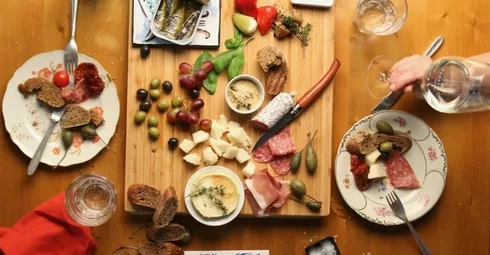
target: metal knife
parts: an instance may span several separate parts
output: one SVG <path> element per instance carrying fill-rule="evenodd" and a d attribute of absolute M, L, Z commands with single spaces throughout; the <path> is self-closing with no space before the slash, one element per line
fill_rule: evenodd
<path fill-rule="evenodd" d="M 66 108 L 66 106 L 64 106 L 64 107 L 58 110 L 54 110 L 51 116 L 51 122 L 41 142 L 31 160 L 28 167 L 27 172 L 29 176 L 34 174 L 37 169 L 46 146 L 50 136 L 57 122 L 59 122 L 61 118 L 65 112 Z"/>
<path fill-rule="evenodd" d="M 389 110 L 399 99 L 403 94 L 403 90 L 399 90 L 397 91 L 393 91 L 384 98 L 381 101 L 372 111 L 372 113 L 374 113 L 383 110 Z M 432 57 L 437 51 L 441 46 L 444 41 L 444 37 L 443 36 L 439 36 L 439 37 L 435 39 L 428 49 L 424 52 L 424 55 L 427 56 Z"/>
<path fill-rule="evenodd" d="M 338 70 L 341 64 L 337 59 L 335 59 L 329 70 L 319 82 L 308 90 L 298 101 L 291 111 L 284 116 L 273 126 L 261 136 L 253 147 L 252 152 L 262 145 L 279 131 L 290 123 L 300 115 L 304 109 L 306 109 L 313 101 L 319 97 L 322 92 L 330 83 L 334 76 Z"/>

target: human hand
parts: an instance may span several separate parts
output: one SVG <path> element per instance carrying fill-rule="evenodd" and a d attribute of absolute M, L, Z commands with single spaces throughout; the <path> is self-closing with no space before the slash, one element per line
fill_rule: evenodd
<path fill-rule="evenodd" d="M 391 70 L 390 83 L 390 90 L 394 91 L 402 89 L 406 92 L 410 92 L 413 91 L 413 84 L 418 80 L 422 79 L 426 71 L 433 62 L 431 58 L 427 56 L 413 55 L 414 56 L 407 57 L 399 61 L 393 66 Z"/>

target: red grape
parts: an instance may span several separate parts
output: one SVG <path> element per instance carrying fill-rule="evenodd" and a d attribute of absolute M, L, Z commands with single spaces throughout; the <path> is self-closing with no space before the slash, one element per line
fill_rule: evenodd
<path fill-rule="evenodd" d="M 182 74 L 179 79 L 180 85 L 185 89 L 191 89 L 195 88 L 197 84 L 197 80 L 194 74 Z"/>
<path fill-rule="evenodd" d="M 185 110 L 181 110 L 177 112 L 176 115 L 176 121 L 181 122 L 185 121 L 187 118 L 188 114 Z"/>
<path fill-rule="evenodd" d="M 198 70 L 195 74 L 196 78 L 201 81 L 205 80 L 207 77 L 207 72 L 206 72 L 202 70 Z"/>
<path fill-rule="evenodd" d="M 198 115 L 192 112 L 189 112 L 187 115 L 187 123 L 191 124 L 191 125 L 199 123 L 199 116 L 196 116 Z"/>
<path fill-rule="evenodd" d="M 168 112 L 167 114 L 167 118 L 168 122 L 171 122 L 169 123 L 174 124 L 176 121 L 176 115 L 179 111 L 181 109 L 177 108 L 172 109 L 174 110 Z"/>
<path fill-rule="evenodd" d="M 179 67 L 180 72 L 184 74 L 188 74 L 192 72 L 192 66 L 189 64 L 184 62 L 180 64 Z"/>
<path fill-rule="evenodd" d="M 200 90 L 203 86 L 203 80 L 200 80 L 196 78 L 196 84 L 195 89 Z"/>
<path fill-rule="evenodd" d="M 203 108 L 204 106 L 204 101 L 200 98 L 197 99 L 192 101 L 190 105 L 191 110 L 193 111 L 197 111 Z"/>
<path fill-rule="evenodd" d="M 200 121 L 199 125 L 201 130 L 205 131 L 209 131 L 211 130 L 212 122 L 212 121 L 208 119 L 204 119 Z"/>
<path fill-rule="evenodd" d="M 205 71 L 207 73 L 213 70 L 214 68 L 214 63 L 208 60 L 206 61 L 205 61 L 201 64 L 200 69 L 201 70 Z"/>

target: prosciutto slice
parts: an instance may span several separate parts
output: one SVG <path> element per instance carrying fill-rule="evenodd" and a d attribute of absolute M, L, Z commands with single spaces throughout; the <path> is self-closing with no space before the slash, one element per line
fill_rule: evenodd
<path fill-rule="evenodd" d="M 285 183 L 281 183 L 280 193 L 280 197 L 274 202 L 272 206 L 276 208 L 280 208 L 283 204 L 287 202 L 291 193 L 291 190 L 289 185 Z"/>
<path fill-rule="evenodd" d="M 420 183 L 417 178 L 413 170 L 407 160 L 404 158 L 402 153 L 398 151 L 395 151 L 390 153 L 385 165 L 387 171 L 387 175 L 392 185 L 396 188 L 403 188 L 414 189 L 420 187 Z"/>

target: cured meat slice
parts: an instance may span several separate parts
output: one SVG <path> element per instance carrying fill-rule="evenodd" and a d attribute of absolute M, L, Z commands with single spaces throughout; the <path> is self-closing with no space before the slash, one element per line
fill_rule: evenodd
<path fill-rule="evenodd" d="M 290 168 L 290 162 L 293 156 L 293 154 L 287 154 L 289 155 L 279 156 L 275 157 L 270 163 L 271 166 L 276 173 L 280 175 L 285 175 L 289 172 Z"/>
<path fill-rule="evenodd" d="M 277 200 L 280 196 L 280 192 L 278 190 L 273 184 L 270 179 L 267 173 L 267 169 L 260 170 L 262 171 L 257 172 L 250 178 L 244 181 L 247 188 L 253 196 L 254 199 L 261 210 L 264 210 Z"/>
<path fill-rule="evenodd" d="M 284 183 L 282 183 L 280 190 L 280 197 L 274 202 L 272 206 L 276 208 L 280 208 L 283 204 L 287 202 L 291 193 L 291 191 L 290 186 Z"/>
<path fill-rule="evenodd" d="M 274 136 L 269 139 L 268 143 L 271 151 L 273 155 L 278 156 L 286 155 L 295 152 L 295 146 L 292 140 L 289 127 L 286 127 L 280 131 Z"/>
<path fill-rule="evenodd" d="M 404 158 L 402 153 L 398 151 L 395 151 L 390 153 L 386 162 L 387 175 L 392 185 L 396 188 L 405 188 L 412 189 L 420 187 L 420 183 L 415 175 L 413 170 L 407 160 Z"/>
<path fill-rule="evenodd" d="M 270 149 L 268 141 L 267 141 L 258 148 L 253 152 L 253 158 L 256 162 L 263 163 L 267 163 L 271 161 L 274 157 Z"/>
<path fill-rule="evenodd" d="M 91 96 L 90 92 L 87 88 L 85 82 L 86 84 L 86 80 L 83 78 L 80 80 L 76 84 L 74 88 L 68 87 L 64 87 L 62 90 L 62 95 L 65 101 L 69 103 L 80 103 L 86 100 Z"/>
<path fill-rule="evenodd" d="M 269 209 L 262 210 L 249 190 L 246 190 L 245 194 L 255 216 L 260 218 L 269 216 Z"/>
<path fill-rule="evenodd" d="M 253 127 L 259 130 L 264 131 L 268 130 L 270 128 L 275 124 L 294 107 L 294 99 L 295 93 L 290 93 L 290 94 L 282 92 L 273 98 L 269 104 L 260 111 L 257 115 L 252 118 L 251 122 Z"/>

